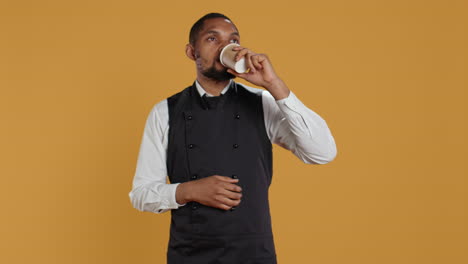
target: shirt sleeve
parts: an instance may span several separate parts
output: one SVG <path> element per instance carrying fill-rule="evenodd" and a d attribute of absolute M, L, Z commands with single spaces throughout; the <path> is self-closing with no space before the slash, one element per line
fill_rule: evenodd
<path fill-rule="evenodd" d="M 291 90 L 288 97 L 277 101 L 268 91 L 263 91 L 262 98 L 267 133 L 270 138 L 271 142 L 291 151 L 306 164 L 325 164 L 331 161 L 336 157 L 337 151 L 334 139 L 324 119 L 303 104 Z"/>
<path fill-rule="evenodd" d="M 166 165 L 168 122 L 168 116 L 167 101 L 164 100 L 153 107 L 148 116 L 146 122 L 140 147 L 135 174 L 134 176 L 132 189 L 129 195 L 133 207 L 141 211 L 146 211 L 156 213 L 163 213 L 171 209 L 175 209 L 186 204 L 181 205 L 176 202 L 176 190 L 179 183 L 171 184 L 166 183 L 167 170 Z"/>

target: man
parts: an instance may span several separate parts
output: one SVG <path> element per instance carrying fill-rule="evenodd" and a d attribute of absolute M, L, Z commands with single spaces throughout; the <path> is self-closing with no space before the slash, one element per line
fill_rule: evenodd
<path fill-rule="evenodd" d="M 185 54 L 196 63 L 197 76 L 194 84 L 154 106 L 148 117 L 142 141 L 132 190 L 129 194 L 133 206 L 139 210 L 160 213 L 171 210 L 171 225 L 167 256 L 168 264 L 191 263 L 201 264 L 220 263 L 240 264 L 245 263 L 270 264 L 277 262 L 272 232 L 268 199 L 268 191 L 272 178 L 272 142 L 291 151 L 305 163 L 326 164 L 336 157 L 335 143 L 325 121 L 314 112 L 302 104 L 275 72 L 268 57 L 241 46 L 236 47 L 237 60 L 244 57 L 250 70 L 241 74 L 226 68 L 219 61 L 220 50 L 230 43 L 240 43 L 239 31 L 229 18 L 219 13 L 210 13 L 199 19 L 192 27 Z M 236 76 L 267 90 L 252 88 L 232 81 Z M 300 181 L 297 175 L 290 179 Z M 171 183 L 166 185 L 166 175 Z"/>

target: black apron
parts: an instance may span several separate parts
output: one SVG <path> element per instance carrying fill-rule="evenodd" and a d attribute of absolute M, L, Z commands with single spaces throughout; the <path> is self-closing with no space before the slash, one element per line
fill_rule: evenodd
<path fill-rule="evenodd" d="M 276 264 L 276 256 L 272 230 L 268 198 L 268 191 L 272 178 L 272 146 L 265 129 L 261 93 L 248 90 L 232 81 L 230 89 L 221 97 L 216 109 L 209 109 L 197 91 L 195 83 L 181 92 L 167 99 L 169 112 L 169 133 L 167 159 L 168 175 L 171 183 L 180 183 L 207 177 L 215 174 L 239 179 L 238 185 L 242 188 L 242 201 L 237 207 L 227 211 L 193 202 L 171 211 L 171 224 L 167 255 L 167 264 Z"/>

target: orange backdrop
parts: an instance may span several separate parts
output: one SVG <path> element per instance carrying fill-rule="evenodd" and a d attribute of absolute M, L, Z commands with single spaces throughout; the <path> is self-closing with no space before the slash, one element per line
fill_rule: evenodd
<path fill-rule="evenodd" d="M 467 11 L 467 1 L 382 0 L 330 1 L 154 1 L 146 0 L 40 1 L 2 0 L 0 4 L 0 54 L 1 178 L 0 263 L 165 263 L 170 213 L 158 215 L 133 209 L 128 198 L 145 121 L 153 105 L 191 84 L 195 77 L 195 65 L 183 54 L 190 26 L 206 12 L 221 12 L 232 18 L 241 32 L 243 45 L 269 55 L 277 72 L 302 101 L 326 120 L 337 142 L 338 156 L 332 163 L 322 166 L 305 165 L 289 152 L 275 146 L 273 183 L 270 190 L 273 224 L 279 263 L 363 264 L 404 263 L 468 263 L 467 170 Z"/>

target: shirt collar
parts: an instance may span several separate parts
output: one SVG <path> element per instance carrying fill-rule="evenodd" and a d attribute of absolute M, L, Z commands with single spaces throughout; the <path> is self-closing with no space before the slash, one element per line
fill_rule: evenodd
<path fill-rule="evenodd" d="M 212 97 L 214 96 L 208 93 L 207 93 L 198 81 L 197 79 L 196 82 L 195 82 L 197 90 L 201 97 L 205 94 L 208 96 L 206 97 Z M 231 85 L 233 81 L 233 79 L 230 79 L 230 82 L 225 86 L 221 92 L 221 94 L 225 94 Z"/>

